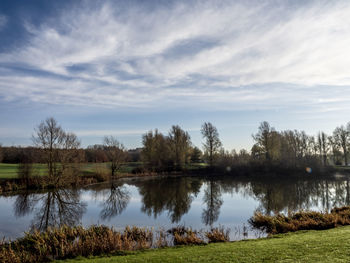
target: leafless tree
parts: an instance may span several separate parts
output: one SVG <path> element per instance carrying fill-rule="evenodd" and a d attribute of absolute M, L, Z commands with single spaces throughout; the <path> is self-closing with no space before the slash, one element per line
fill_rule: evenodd
<path fill-rule="evenodd" d="M 127 159 L 127 153 L 125 148 L 115 137 L 111 136 L 108 136 L 104 137 L 104 145 L 106 154 L 110 163 L 111 174 L 112 178 L 113 178 L 115 174 L 119 171 L 122 165 Z"/>
<path fill-rule="evenodd" d="M 210 122 L 207 122 L 202 125 L 201 132 L 203 137 L 206 141 L 205 140 L 204 147 L 205 151 L 208 156 L 210 166 L 213 166 L 215 154 L 217 154 L 220 149 L 222 145 L 222 144 L 219 138 L 219 134 L 216 127 L 211 124 Z"/>
<path fill-rule="evenodd" d="M 323 132 L 319 132 L 318 137 L 318 145 L 321 158 L 323 165 L 326 165 L 327 163 L 327 155 L 329 148 L 328 140 L 327 139 L 327 135 Z"/>
<path fill-rule="evenodd" d="M 58 124 L 56 120 L 51 117 L 40 123 L 35 130 L 35 134 L 32 138 L 35 145 L 40 148 L 44 151 L 44 158 L 48 168 L 48 175 L 51 184 L 57 185 L 63 181 L 60 179 L 65 179 L 69 178 L 70 174 L 66 173 L 74 166 L 71 165 L 75 162 L 79 162 L 77 158 L 79 157 L 78 150 L 80 143 L 77 138 L 73 133 L 66 133 Z"/>
<path fill-rule="evenodd" d="M 103 202 L 103 208 L 100 213 L 100 215 L 101 219 L 105 220 L 109 220 L 114 217 L 120 214 L 124 211 L 128 204 L 130 200 L 130 194 L 128 190 L 122 185 L 118 185 L 113 182 L 111 182 L 111 186 L 110 191 L 108 194 L 108 198 Z"/>
<path fill-rule="evenodd" d="M 346 166 L 348 162 L 347 158 L 348 152 L 348 148 L 350 144 L 350 129 L 346 129 L 343 125 L 341 126 L 336 128 L 333 133 L 333 136 L 336 144 L 342 149 L 344 161 L 344 163 Z"/>

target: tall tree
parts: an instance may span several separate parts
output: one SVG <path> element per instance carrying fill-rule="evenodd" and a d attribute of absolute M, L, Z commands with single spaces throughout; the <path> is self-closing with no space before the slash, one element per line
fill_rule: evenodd
<path fill-rule="evenodd" d="M 342 150 L 343 154 L 344 163 L 346 166 L 348 162 L 347 158 L 348 154 L 348 149 L 350 142 L 350 129 L 346 129 L 343 125 L 339 127 L 338 127 L 334 130 L 333 135 L 335 142 Z"/>
<path fill-rule="evenodd" d="M 256 149 L 260 149 L 261 152 L 264 153 L 265 157 L 266 160 L 270 161 L 274 159 L 278 159 L 280 155 L 280 135 L 273 127 L 272 128 L 268 122 L 264 121 L 260 125 L 258 129 L 258 133 L 252 136 L 255 141 L 257 146 Z"/>
<path fill-rule="evenodd" d="M 323 132 L 319 132 L 318 137 L 318 144 L 320 155 L 323 165 L 326 165 L 327 163 L 327 154 L 329 149 L 328 145 L 329 146 L 327 138 L 327 135 Z"/>
<path fill-rule="evenodd" d="M 147 167 L 152 170 L 164 170 L 169 168 L 170 162 L 170 157 L 171 153 L 169 147 L 168 141 L 166 137 L 156 129 L 154 132 L 150 131 L 143 135 L 142 139 L 143 147 L 142 154 L 141 152 L 142 159 Z"/>
<path fill-rule="evenodd" d="M 172 157 L 175 167 L 180 168 L 182 168 L 186 162 L 189 155 L 189 152 L 191 145 L 190 137 L 188 133 L 181 129 L 179 125 L 173 125 L 171 129 L 168 136 L 170 147 L 170 148 L 173 158 Z"/>
<path fill-rule="evenodd" d="M 127 153 L 124 146 L 115 137 L 111 136 L 105 136 L 104 139 L 104 145 L 106 154 L 108 159 L 110 163 L 111 175 L 113 179 L 114 176 L 121 167 L 124 162 L 126 161 L 127 157 Z"/>
<path fill-rule="evenodd" d="M 213 166 L 215 156 L 221 148 L 222 144 L 219 138 L 219 134 L 216 127 L 214 126 L 209 122 L 205 122 L 202 126 L 201 131 L 202 135 L 205 140 L 204 147 L 206 155 L 207 154 L 210 166 Z"/>

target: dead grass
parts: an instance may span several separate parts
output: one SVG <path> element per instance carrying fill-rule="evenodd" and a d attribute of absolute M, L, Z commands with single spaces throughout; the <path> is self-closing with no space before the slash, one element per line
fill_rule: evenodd
<path fill-rule="evenodd" d="M 324 212 L 304 211 L 292 214 L 288 216 L 280 214 L 274 216 L 270 216 L 264 215 L 260 213 L 255 213 L 253 217 L 248 222 L 254 227 L 264 231 L 270 234 L 274 234 L 298 231 L 299 230 L 321 230 L 333 228 L 339 226 L 350 225 L 350 207 L 333 208 L 330 213 Z"/>
<path fill-rule="evenodd" d="M 57 259 L 73 258 L 79 256 L 87 257 L 111 254 L 119 254 L 125 251 L 144 250 L 144 249 L 165 247 L 172 244 L 177 245 L 203 245 L 208 243 L 229 241 L 228 234 L 229 232 L 222 227 L 218 228 L 214 228 L 207 232 L 195 231 L 189 228 L 183 226 L 179 226 L 166 231 L 162 230 L 154 231 L 150 229 L 134 227 L 127 227 L 122 231 L 117 231 L 112 228 L 104 226 L 92 226 L 86 229 L 80 226 L 74 227 L 63 226 L 59 228 L 51 228 L 44 232 L 35 231 L 31 233 L 26 233 L 24 237 L 12 242 L 0 241 L 0 262 L 8 263 L 27 262 L 25 263 L 40 262 L 46 262 Z"/>

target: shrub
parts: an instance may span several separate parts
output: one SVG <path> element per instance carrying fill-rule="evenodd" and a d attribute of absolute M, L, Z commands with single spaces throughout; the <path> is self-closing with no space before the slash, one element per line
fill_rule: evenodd
<path fill-rule="evenodd" d="M 192 229 L 184 227 L 185 226 L 178 226 L 168 230 L 168 233 L 172 234 L 174 238 L 174 245 L 190 245 L 188 244 L 195 245 L 200 245 L 205 244 L 204 240 L 197 234 L 200 234 L 196 231 L 193 231 Z"/>
<path fill-rule="evenodd" d="M 213 228 L 207 232 L 205 234 L 208 240 L 208 243 L 225 242 L 226 242 L 230 241 L 229 236 L 230 231 L 229 229 L 225 229 L 223 226 L 219 226 L 221 227 Z"/>

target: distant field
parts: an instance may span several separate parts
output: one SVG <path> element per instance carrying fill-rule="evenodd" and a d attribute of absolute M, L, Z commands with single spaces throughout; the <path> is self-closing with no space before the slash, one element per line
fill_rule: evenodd
<path fill-rule="evenodd" d="M 19 165 L 17 164 L 10 164 L 0 163 L 0 178 L 9 179 L 13 178 L 17 178 L 18 168 Z M 33 169 L 41 175 L 44 175 L 46 171 L 46 165 L 42 164 L 34 164 L 33 167 Z"/>
<path fill-rule="evenodd" d="M 98 172 L 109 173 L 109 163 L 82 163 L 82 174 L 86 174 Z M 5 179 L 17 178 L 18 168 L 19 164 L 12 164 L 0 163 L 0 178 Z M 144 164 L 141 162 L 129 162 L 122 166 L 119 172 L 122 173 L 131 173 L 133 169 L 137 167 L 140 167 Z M 36 174 L 45 175 L 47 171 L 47 167 L 46 164 L 33 164 L 33 168 Z M 189 164 L 186 168 L 190 170 L 195 169 L 199 169 L 197 168 L 208 166 L 202 162 L 197 164 Z"/>
<path fill-rule="evenodd" d="M 10 164 L 0 163 L 0 178 L 6 179 L 17 178 L 18 176 L 18 169 L 19 165 L 17 164 Z M 85 174 L 89 173 L 93 173 L 96 171 L 107 172 L 108 170 L 108 163 L 86 163 L 82 164 L 82 173 Z M 33 170 L 34 170 L 36 174 L 45 175 L 46 171 L 47 173 L 47 168 L 46 164 L 34 164 L 33 166 Z M 131 170 L 138 165 L 142 165 L 139 163 L 134 163 L 130 164 L 127 164 L 123 166 L 120 172 L 121 172 L 125 173 L 133 171 Z"/>

